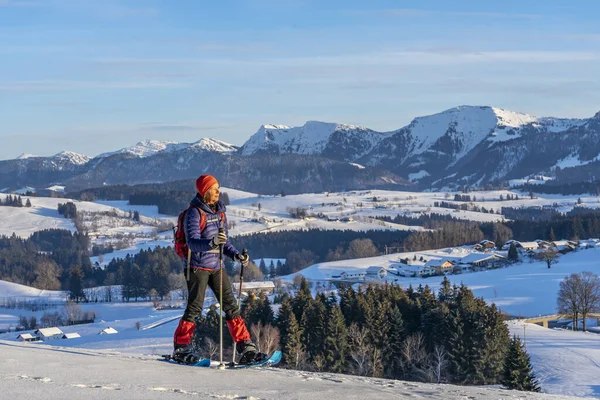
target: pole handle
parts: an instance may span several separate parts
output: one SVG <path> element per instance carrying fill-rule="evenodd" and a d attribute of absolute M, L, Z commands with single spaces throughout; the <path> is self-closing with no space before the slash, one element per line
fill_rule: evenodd
<path fill-rule="evenodd" d="M 240 281 L 242 281 L 244 269 L 245 268 L 240 265 Z M 244 256 L 248 254 L 248 251 L 245 247 L 241 253 L 243 257 Z"/>

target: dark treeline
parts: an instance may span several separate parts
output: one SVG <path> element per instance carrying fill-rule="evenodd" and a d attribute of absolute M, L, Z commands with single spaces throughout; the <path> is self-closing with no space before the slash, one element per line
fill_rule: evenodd
<path fill-rule="evenodd" d="M 188 191 L 188 196 L 193 195 L 194 182 L 194 179 L 184 180 L 169 182 L 148 184 L 132 185 L 113 185 L 83 190 L 78 192 L 69 192 L 66 197 L 89 201 L 93 201 L 98 199 L 109 200 L 128 200 L 130 195 L 139 192 L 152 192 L 156 193 L 172 191 Z"/>
<path fill-rule="evenodd" d="M 493 214 L 495 212 L 493 208 L 489 208 L 482 206 L 476 204 L 463 202 L 464 203 L 459 204 L 446 201 L 434 201 L 434 207 L 448 208 L 450 209 L 468 211 L 480 212 L 485 213 L 489 213 Z"/>
<path fill-rule="evenodd" d="M 590 214 L 579 214 L 572 216 L 566 215 L 556 216 L 552 220 L 544 221 L 528 221 L 520 220 L 508 221 L 503 224 L 512 230 L 514 238 L 518 240 L 527 241 L 538 239 L 552 239 L 552 235 L 557 239 L 570 239 L 575 240 L 600 236 L 600 214 L 596 213 Z"/>
<path fill-rule="evenodd" d="M 191 200 L 195 194 L 194 187 L 194 180 L 185 180 L 181 181 L 171 182 L 156 184 L 147 184 L 131 186 L 125 185 L 118 185 L 84 190 L 80 192 L 70 193 L 69 197 L 87 201 L 91 201 L 99 199 L 108 200 L 128 200 L 131 205 L 154 205 L 158 207 L 159 213 L 170 215 L 178 215 L 180 211 L 188 207 Z M 222 192 L 220 198 L 226 205 L 229 204 L 229 198 L 226 192 Z"/>
<path fill-rule="evenodd" d="M 69 289 L 69 281 L 72 270 L 76 268 L 83 272 L 82 280 L 90 286 L 97 282 L 93 279 L 94 272 L 87 253 L 89 238 L 85 235 L 64 230 L 46 230 L 33 233 L 28 239 L 17 238 L 14 234 L 10 237 L 0 236 L 0 279 L 47 290 Z"/>
<path fill-rule="evenodd" d="M 450 214 L 444 214 L 432 213 L 430 214 L 421 214 L 417 217 L 413 217 L 401 214 L 397 215 L 393 218 L 389 216 L 376 216 L 373 218 L 381 220 L 398 224 L 416 226 L 424 226 L 429 223 L 433 221 L 459 221 L 461 220 L 455 217 Z"/>
<path fill-rule="evenodd" d="M 430 221 L 425 226 L 431 230 L 411 233 L 402 246 L 407 251 L 418 251 L 422 250 L 457 246 L 477 243 L 484 239 L 484 234 L 480 228 L 480 223 L 469 221 Z"/>
<path fill-rule="evenodd" d="M 14 195 L 7 195 L 4 200 L 0 200 L 0 206 L 19 207 L 31 207 L 31 203 L 29 199 L 28 198 L 24 204 L 21 196 Z"/>
<path fill-rule="evenodd" d="M 185 284 L 182 272 L 183 268 L 182 260 L 177 256 L 171 247 L 158 247 L 153 249 L 143 250 L 132 256 L 128 254 L 125 258 L 117 258 L 110 261 L 106 267 L 100 272 L 99 277 L 104 285 L 123 285 L 123 299 L 127 301 L 159 296 L 161 299 L 171 291 L 182 288 Z"/>
<path fill-rule="evenodd" d="M 66 218 L 72 219 L 77 217 L 77 209 L 76 205 L 72 202 L 69 202 L 65 203 L 59 203 L 58 206 L 58 213 Z"/>
<path fill-rule="evenodd" d="M 569 182 L 567 181 L 548 181 L 542 185 L 524 185 L 512 188 L 526 192 L 531 192 L 549 194 L 561 194 L 565 195 L 588 194 L 599 196 L 600 194 L 600 181 L 595 179 L 590 181 Z"/>
<path fill-rule="evenodd" d="M 311 229 L 306 231 L 289 231 L 262 233 L 256 233 L 248 235 L 238 236 L 232 239 L 238 249 L 246 248 L 250 250 L 252 258 L 285 258 L 289 253 L 308 249 L 316 256 L 319 261 L 326 259 L 329 252 L 339 246 L 347 248 L 350 242 L 356 239 L 370 239 L 382 254 L 385 246 L 401 246 L 403 241 L 411 234 L 407 231 L 385 231 L 375 230 L 371 231 L 329 230 Z"/>
<path fill-rule="evenodd" d="M 494 305 L 488 306 L 483 299 L 475 298 L 467 286 L 453 287 L 445 278 L 437 298 L 427 286 L 407 289 L 392 285 L 370 286 L 365 291 L 342 286 L 337 297 L 320 294 L 313 298 L 308 283 L 304 279 L 294 298 L 284 297 L 276 318 L 269 306 L 269 300 L 264 296 L 245 298 L 242 313 L 254 333 L 258 324 L 262 327 L 260 337 L 255 337 L 262 349 L 278 348 L 273 342 L 277 337 L 284 356 L 283 365 L 288 368 L 351 374 L 426 382 L 439 382 L 482 385 L 502 383 L 504 366 L 510 343 L 509 332 L 502 315 Z M 210 352 L 206 337 L 212 342 L 218 343 L 218 312 L 213 309 L 198 322 L 196 344 L 206 352 Z M 271 325 L 279 329 L 277 333 L 270 329 Z"/>
<path fill-rule="evenodd" d="M 538 221 L 543 220 L 548 221 L 560 215 L 558 211 L 553 208 L 529 207 L 501 207 L 501 214 L 505 216 L 508 219 L 513 219 L 533 221 Z"/>

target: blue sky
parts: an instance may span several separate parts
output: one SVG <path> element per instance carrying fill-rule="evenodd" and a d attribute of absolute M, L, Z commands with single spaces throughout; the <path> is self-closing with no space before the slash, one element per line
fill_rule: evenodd
<path fill-rule="evenodd" d="M 600 1 L 450 1 L 224 0 L 0 0 L 0 159 L 13 158 L 24 152 L 48 156 L 65 149 L 93 156 L 150 139 L 192 142 L 207 136 L 241 146 L 263 123 L 300 125 L 309 120 L 356 124 L 382 131 L 399 129 L 416 116 L 431 114 L 462 104 L 491 105 L 531 114 L 564 117 L 588 117 L 600 110 L 600 25 Z"/>

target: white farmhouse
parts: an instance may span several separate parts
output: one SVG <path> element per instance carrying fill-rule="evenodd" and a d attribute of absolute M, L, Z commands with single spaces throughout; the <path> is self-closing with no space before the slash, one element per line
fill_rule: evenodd
<path fill-rule="evenodd" d="M 340 274 L 340 279 L 345 280 L 349 280 L 364 281 L 366 278 L 366 271 L 362 270 L 358 270 L 360 271 L 355 271 L 351 272 L 345 271 Z"/>
<path fill-rule="evenodd" d="M 24 334 L 20 334 L 17 338 L 17 340 L 22 341 L 30 342 L 39 340 L 39 338 L 29 333 L 22 333 Z"/>
<path fill-rule="evenodd" d="M 433 275 L 437 272 L 435 268 L 429 266 L 419 265 L 407 265 L 397 270 L 401 276 L 410 277 L 424 277 Z"/>
<path fill-rule="evenodd" d="M 66 333 L 61 337 L 64 339 L 73 339 L 82 337 L 77 333 Z"/>
<path fill-rule="evenodd" d="M 62 338 L 63 334 L 63 333 L 59 328 L 55 327 L 51 327 L 49 328 L 41 328 L 37 330 L 34 332 L 40 339 L 44 341 L 49 340 L 58 339 Z"/>
<path fill-rule="evenodd" d="M 242 290 L 247 293 L 251 292 L 257 294 L 262 291 L 266 294 L 273 294 L 275 290 L 275 285 L 273 281 L 261 281 L 259 282 L 243 282 L 242 286 Z M 239 282 L 231 283 L 235 293 L 238 293 L 239 289 Z"/>
<path fill-rule="evenodd" d="M 366 279 L 378 280 L 382 280 L 386 278 L 387 276 L 387 272 L 386 268 L 379 266 L 371 266 L 367 268 L 366 273 Z"/>

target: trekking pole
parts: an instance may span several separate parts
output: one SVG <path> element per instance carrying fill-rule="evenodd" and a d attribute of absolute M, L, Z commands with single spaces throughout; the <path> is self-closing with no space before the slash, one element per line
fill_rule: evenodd
<path fill-rule="evenodd" d="M 243 277 L 244 267 L 240 265 L 240 278 L 238 294 L 238 309 L 241 314 L 241 297 L 242 291 Z M 234 340 L 233 346 L 233 350 L 232 363 L 235 364 L 236 346 L 237 344 Z M 245 254 L 247 257 L 247 249 L 244 248 L 242 252 L 243 257 Z"/>
<path fill-rule="evenodd" d="M 219 298 L 220 305 L 219 310 L 220 308 L 220 327 L 219 331 L 220 335 L 220 363 L 218 367 L 220 370 L 225 368 L 223 361 L 223 309 L 222 311 L 223 299 L 223 247 L 222 243 L 219 247 L 219 254 L 220 276 L 220 300 Z"/>

